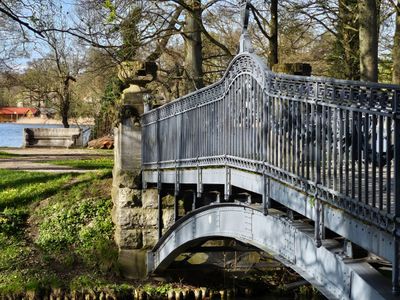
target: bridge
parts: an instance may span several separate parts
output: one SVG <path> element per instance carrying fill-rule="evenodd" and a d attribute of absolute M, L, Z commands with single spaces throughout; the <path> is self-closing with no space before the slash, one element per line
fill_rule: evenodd
<path fill-rule="evenodd" d="M 150 271 L 156 272 L 164 269 L 181 253 L 212 238 L 232 238 L 273 254 L 279 261 L 295 270 L 330 299 L 395 299 L 399 292 L 400 154 L 400 86 L 273 73 L 259 56 L 254 53 L 246 31 L 248 18 L 246 13 L 239 54 L 233 59 L 220 81 L 144 114 L 142 118 L 142 178 L 144 188 L 158 187 L 158 222 L 159 240 L 149 257 Z M 162 191 L 169 189 L 175 196 L 175 224 L 162 235 Z M 392 270 L 392 280 L 386 279 L 368 263 L 376 256 L 390 263 Z M 190 208 L 184 216 L 179 215 L 178 198 L 183 193 L 191 195 Z M 351 254 L 354 244 L 369 253 L 368 259 L 357 258 Z"/>

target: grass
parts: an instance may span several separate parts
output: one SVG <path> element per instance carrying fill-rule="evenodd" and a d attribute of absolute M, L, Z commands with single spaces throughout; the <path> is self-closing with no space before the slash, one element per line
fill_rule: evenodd
<path fill-rule="evenodd" d="M 9 152 L 0 151 L 0 159 L 3 158 L 10 158 L 18 156 L 17 154 L 7 153 Z"/>
<path fill-rule="evenodd" d="M 0 294 L 17 293 L 27 290 L 52 287 L 62 287 L 67 288 L 73 285 L 82 278 L 91 278 L 93 282 L 114 282 L 118 278 L 117 249 L 113 241 L 113 224 L 111 218 L 111 177 L 112 159 L 107 158 L 90 160 L 74 160 L 57 162 L 78 168 L 98 170 L 81 174 L 57 174 L 8 170 L 0 170 Z"/>
<path fill-rule="evenodd" d="M 47 162 L 52 164 L 59 165 L 63 165 L 72 167 L 78 169 L 84 169 L 88 170 L 97 169 L 112 169 L 113 165 L 113 158 L 111 157 L 106 157 L 102 158 L 91 159 L 71 160 L 65 160 L 49 161 Z"/>
<path fill-rule="evenodd" d="M 0 170 L 0 210 L 4 209 L 8 207 L 19 208 L 36 201 L 42 200 L 56 193 L 76 176 L 72 174 L 59 174 L 39 173 L 19 171 L 4 170 Z"/>

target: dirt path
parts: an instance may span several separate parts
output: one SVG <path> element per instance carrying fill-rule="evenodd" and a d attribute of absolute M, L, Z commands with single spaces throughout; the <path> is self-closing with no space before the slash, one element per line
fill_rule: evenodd
<path fill-rule="evenodd" d="M 74 167 L 51 164 L 51 161 L 67 160 L 91 159 L 105 157 L 112 157 L 112 151 L 81 149 L 65 149 L 43 148 L 34 148 L 18 149 L 0 148 L 0 152 L 7 153 L 17 156 L 2 158 L 0 157 L 0 169 L 19 170 L 41 172 L 64 173 L 83 173 L 92 171 L 96 171 L 92 169 L 89 170 L 73 168 Z"/>

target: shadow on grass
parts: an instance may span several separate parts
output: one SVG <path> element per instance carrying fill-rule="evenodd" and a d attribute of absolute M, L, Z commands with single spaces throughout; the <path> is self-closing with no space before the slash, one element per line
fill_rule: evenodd
<path fill-rule="evenodd" d="M 67 166 L 78 169 L 94 170 L 97 169 L 112 169 L 114 164 L 113 160 L 111 159 L 106 159 L 102 158 L 100 159 L 93 159 L 71 160 L 64 160 L 52 161 L 48 161 L 48 163 L 51 163 L 55 165 L 63 166 Z"/>
<path fill-rule="evenodd" d="M 17 154 L 9 153 L 4 151 L 0 151 L 0 158 L 10 158 L 20 156 Z"/>
<path fill-rule="evenodd" d="M 95 179 L 101 179 L 110 178 L 112 174 L 112 170 L 105 170 L 98 174 L 77 174 L 73 173 L 61 174 L 53 174 L 48 176 L 44 175 L 40 176 L 40 180 L 48 179 L 45 182 L 37 183 L 38 178 L 25 178 L 24 184 L 14 185 L 10 194 L 6 193 L 1 199 L 2 193 L 0 188 L 0 210 L 7 208 L 22 208 L 25 206 L 34 202 L 40 201 L 59 193 L 67 191 L 75 185 L 82 184 L 93 181 Z M 31 173 L 25 172 L 28 176 Z"/>
<path fill-rule="evenodd" d="M 52 180 L 58 179 L 63 177 L 66 173 L 60 174 L 34 173 L 30 173 L 19 171 L 15 171 L 15 175 L 5 177 L 2 173 L 6 173 L 0 171 L 0 176 L 4 177 L 0 181 L 0 191 L 9 188 L 15 188 L 20 186 L 46 182 Z M 22 175 L 26 173 L 26 176 Z"/>

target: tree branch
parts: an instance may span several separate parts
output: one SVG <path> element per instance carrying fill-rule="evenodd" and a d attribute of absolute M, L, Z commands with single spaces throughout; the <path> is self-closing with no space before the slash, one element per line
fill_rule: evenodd
<path fill-rule="evenodd" d="M 10 18 L 15 21 L 22 26 L 35 33 L 42 37 L 44 37 L 41 31 L 34 28 L 28 23 L 22 20 L 17 16 L 10 11 L 5 10 L 4 8 L 0 7 L 0 12 L 4 14 Z"/>

